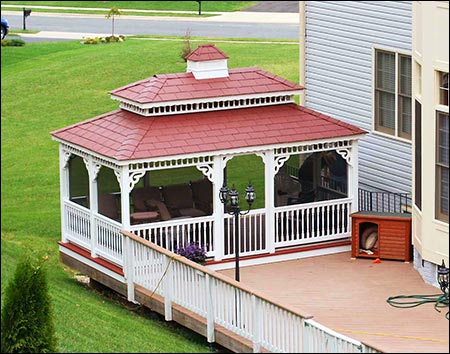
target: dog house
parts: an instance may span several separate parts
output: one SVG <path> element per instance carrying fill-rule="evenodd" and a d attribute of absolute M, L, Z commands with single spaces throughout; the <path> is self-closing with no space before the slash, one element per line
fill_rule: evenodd
<path fill-rule="evenodd" d="M 362 211 L 350 214 L 352 221 L 352 258 L 360 257 L 363 258 L 375 258 L 397 260 L 401 260 L 409 262 L 411 258 L 411 213 L 387 213 Z"/>

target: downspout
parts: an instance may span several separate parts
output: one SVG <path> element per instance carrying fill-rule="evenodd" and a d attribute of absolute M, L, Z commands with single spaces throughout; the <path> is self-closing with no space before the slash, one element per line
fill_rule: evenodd
<path fill-rule="evenodd" d="M 305 69 L 306 62 L 305 58 L 306 54 L 306 17 L 305 10 L 306 6 L 305 1 L 299 1 L 299 85 L 305 88 L 306 67 Z M 299 103 L 301 106 L 305 106 L 305 89 L 299 95 Z"/>

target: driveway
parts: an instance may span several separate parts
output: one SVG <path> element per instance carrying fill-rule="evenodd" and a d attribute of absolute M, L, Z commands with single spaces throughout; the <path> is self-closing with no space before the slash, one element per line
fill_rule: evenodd
<path fill-rule="evenodd" d="M 247 12 L 266 12 L 295 13 L 299 14 L 299 1 L 262 1 L 257 4 L 248 8 L 241 10 Z"/>

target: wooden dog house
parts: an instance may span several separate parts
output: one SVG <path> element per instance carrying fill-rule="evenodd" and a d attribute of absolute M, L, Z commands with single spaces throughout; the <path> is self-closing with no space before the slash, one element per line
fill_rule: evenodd
<path fill-rule="evenodd" d="M 411 213 L 387 213 L 363 211 L 350 214 L 352 221 L 352 258 L 360 257 L 365 258 L 375 258 L 397 260 L 401 260 L 409 262 L 411 258 Z"/>

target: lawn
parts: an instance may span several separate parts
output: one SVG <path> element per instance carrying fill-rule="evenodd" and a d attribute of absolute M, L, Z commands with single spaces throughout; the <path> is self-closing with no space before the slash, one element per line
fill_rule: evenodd
<path fill-rule="evenodd" d="M 116 7 L 122 10 L 130 9 L 143 10 L 177 11 L 198 11 L 198 1 L 1 1 L 1 4 L 14 5 L 52 6 L 59 7 L 72 7 L 95 8 L 102 8 L 109 9 L 113 7 Z M 202 1 L 201 7 L 203 12 L 224 12 L 239 11 L 258 3 L 258 1 Z"/>
<path fill-rule="evenodd" d="M 15 265 L 22 254 L 33 252 L 36 257 L 48 256 L 49 286 L 54 307 L 57 335 L 61 352 L 210 352 L 205 339 L 161 321 L 153 320 L 125 309 L 114 301 L 85 286 L 74 279 L 74 273 L 59 262 L 57 242 L 60 238 L 58 144 L 50 138 L 50 131 L 117 109 L 118 103 L 110 99 L 108 91 L 132 82 L 146 78 L 158 73 L 184 72 L 187 66 L 180 56 L 182 41 L 149 41 L 129 39 L 122 43 L 95 45 L 83 45 L 76 41 L 40 43 L 29 43 L 22 47 L 1 47 L 1 79 L 2 83 L 1 102 L 1 208 L 1 278 L 2 292 L 15 269 Z M 298 83 L 298 44 L 216 43 L 229 57 L 229 67 L 257 66 Z M 235 176 L 243 179 L 242 185 L 247 184 L 246 178 Z"/>

